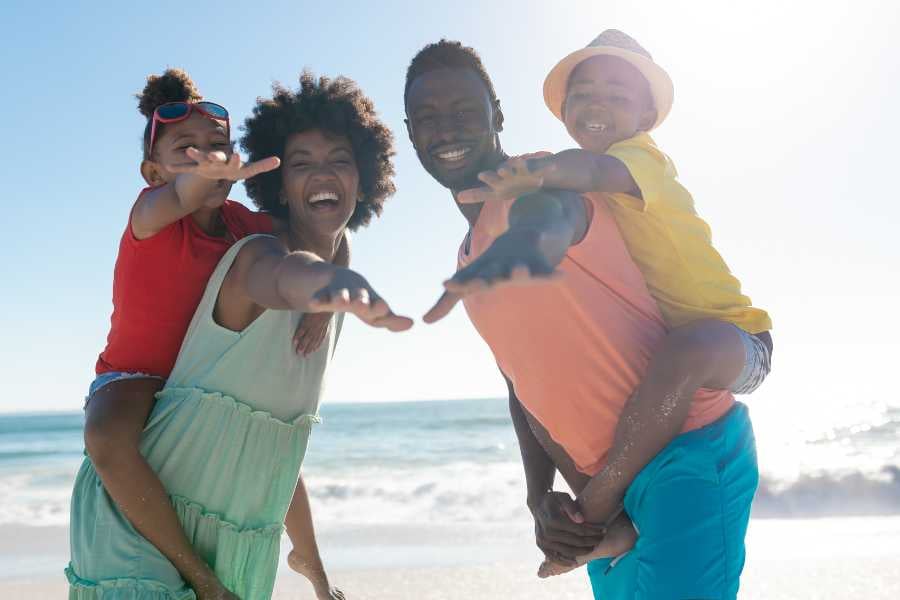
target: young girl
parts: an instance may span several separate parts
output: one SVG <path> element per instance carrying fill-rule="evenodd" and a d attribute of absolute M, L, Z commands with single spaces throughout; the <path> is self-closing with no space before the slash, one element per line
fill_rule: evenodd
<path fill-rule="evenodd" d="M 201 597 L 216 593 L 222 586 L 188 543 L 162 485 L 137 448 L 140 435 L 154 402 L 154 396 L 170 373 L 190 321 L 215 266 L 233 243 L 249 234 L 273 231 L 272 219 L 264 214 L 255 213 L 226 198 L 234 181 L 277 168 L 278 158 L 269 158 L 244 166 L 232 148 L 229 113 L 222 105 L 204 101 L 186 72 L 171 68 L 161 76 L 150 76 L 139 100 L 139 110 L 148 120 L 144 131 L 141 173 L 148 185 L 136 200 L 120 243 L 113 284 L 113 312 L 107 346 L 97 361 L 97 377 L 90 387 L 86 408 L 85 449 L 110 496 L 140 533 L 153 543 L 175 566 Z M 303 320 L 297 334 L 312 346 L 327 323 L 329 314 Z"/>

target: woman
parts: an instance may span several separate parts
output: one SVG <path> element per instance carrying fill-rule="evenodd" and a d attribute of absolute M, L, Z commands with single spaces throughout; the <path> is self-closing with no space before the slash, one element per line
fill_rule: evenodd
<path fill-rule="evenodd" d="M 294 545 L 288 564 L 312 579 L 319 599 L 341 597 L 329 584 L 316 549 L 308 502 L 299 471 L 318 408 L 324 375 L 339 333 L 341 317 L 336 317 L 326 344 L 306 358 L 296 356 L 289 341 L 303 312 L 352 312 L 371 325 L 397 331 L 411 328 L 412 320 L 395 315 L 360 274 L 331 264 L 347 228 L 367 224 L 392 192 L 392 134 L 376 117 L 371 101 L 348 79 L 315 79 L 305 72 L 297 93 L 276 86 L 273 100 L 260 100 L 247 123 L 243 146 L 252 156 L 261 151 L 280 157 L 282 168 L 247 182 L 248 194 L 263 209 L 288 219 L 289 227 L 277 237 L 253 235 L 235 244 L 220 262 L 195 313 L 173 371 L 159 397 L 142 436 L 141 451 L 165 485 L 189 541 L 214 574 L 185 576 L 137 531 L 109 498 L 88 458 L 80 471 L 73 500 L 72 561 L 67 571 L 71 598 L 240 598 L 247 600 L 271 597 L 283 524 Z M 214 153 L 196 153 L 197 164 L 178 168 L 186 172 L 202 171 L 218 160 Z M 201 582 L 189 588 L 184 579 Z"/>

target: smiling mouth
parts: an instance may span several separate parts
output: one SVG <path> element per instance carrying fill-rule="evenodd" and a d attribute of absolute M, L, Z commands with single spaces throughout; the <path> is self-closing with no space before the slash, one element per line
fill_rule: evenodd
<path fill-rule="evenodd" d="M 604 133 L 608 128 L 606 124 L 597 122 L 589 122 L 584 124 L 584 128 L 588 131 L 592 133 Z"/>
<path fill-rule="evenodd" d="M 308 200 L 309 205 L 315 210 L 327 210 L 338 207 L 339 202 L 339 195 L 333 191 L 321 191 L 312 195 Z"/>
<path fill-rule="evenodd" d="M 449 166 L 461 164 L 472 150 L 471 147 L 466 146 L 462 147 L 455 147 L 433 152 L 432 156 L 440 162 L 448 165 Z"/>

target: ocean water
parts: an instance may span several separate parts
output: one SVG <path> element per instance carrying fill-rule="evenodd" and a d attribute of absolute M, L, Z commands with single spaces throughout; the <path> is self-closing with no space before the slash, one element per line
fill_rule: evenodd
<path fill-rule="evenodd" d="M 314 431 L 303 471 L 312 500 L 317 526 L 327 534 L 328 528 L 355 524 L 392 525 L 488 523 L 501 526 L 507 522 L 521 522 L 524 516 L 524 479 L 517 446 L 505 400 L 479 400 L 325 405 L 321 411 L 323 422 Z M 754 517 L 802 517 L 900 514 L 900 406 L 859 413 L 857 421 L 846 421 L 800 434 L 794 427 L 770 428 L 756 417 L 762 478 L 754 510 Z M 83 452 L 81 412 L 52 414 L 0 415 L 0 524 L 62 525 L 68 522 L 69 493 Z"/>

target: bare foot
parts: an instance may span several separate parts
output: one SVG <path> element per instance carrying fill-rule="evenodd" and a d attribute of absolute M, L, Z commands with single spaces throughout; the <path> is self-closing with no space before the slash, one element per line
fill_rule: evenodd
<path fill-rule="evenodd" d="M 315 591 L 317 600 L 345 600 L 345 594 L 339 589 L 330 585 L 326 574 L 322 566 L 320 561 L 310 561 L 305 559 L 298 553 L 294 549 L 289 553 L 287 561 L 290 568 L 307 578 L 313 586 Z"/>
<path fill-rule="evenodd" d="M 637 533 L 629 518 L 623 513 L 612 522 L 602 542 L 590 553 L 576 558 L 576 565 L 569 566 L 560 564 L 547 559 L 539 566 L 538 577 L 545 578 L 560 575 L 575 569 L 597 558 L 606 558 L 619 556 L 632 548 L 637 540 Z"/>

